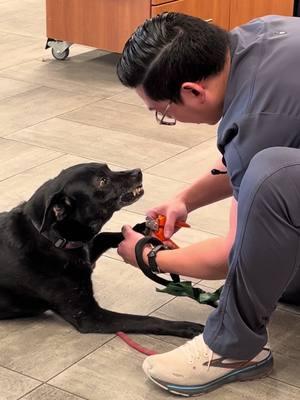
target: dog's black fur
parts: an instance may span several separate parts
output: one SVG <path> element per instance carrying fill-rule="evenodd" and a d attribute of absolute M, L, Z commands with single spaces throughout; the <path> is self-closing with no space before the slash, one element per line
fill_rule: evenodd
<path fill-rule="evenodd" d="M 101 254 L 110 248 L 115 248 L 123 239 L 122 233 L 99 233 L 102 227 L 111 217 L 115 211 L 134 202 L 143 194 L 142 183 L 142 172 L 138 169 L 113 173 L 105 164 L 90 163 L 73 166 L 63 171 L 54 179 L 48 181 L 38 189 L 28 201 L 11 210 L 0 214 L 0 319 L 34 316 L 47 310 L 53 310 L 83 333 L 95 332 L 104 333 L 124 332 L 164 334 L 186 337 L 192 337 L 202 331 L 202 325 L 189 322 L 168 321 L 151 317 L 116 313 L 100 307 L 94 298 L 91 278 L 93 266 Z M 138 224 L 134 228 L 139 232 L 144 228 L 144 224 Z"/>

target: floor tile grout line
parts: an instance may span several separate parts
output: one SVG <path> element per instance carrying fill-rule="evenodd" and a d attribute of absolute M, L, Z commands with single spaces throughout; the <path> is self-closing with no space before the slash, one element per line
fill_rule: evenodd
<path fill-rule="evenodd" d="M 149 167 L 147 167 L 142 171 L 144 172 L 151 176 L 170 180 L 174 182 L 182 183 L 186 185 L 191 185 L 191 182 L 177 179 L 172 178 L 172 177 L 160 175 L 154 173 L 150 171 L 150 173 L 148 170 L 154 167 L 156 167 L 165 162 L 165 161 L 169 161 L 173 159 L 172 158 L 176 157 L 178 155 L 177 153 L 174 157 L 172 156 L 167 159 L 157 163 L 157 164 L 154 165 Z"/>
<path fill-rule="evenodd" d="M 76 397 L 76 398 L 84 400 L 90 400 L 87 398 L 82 396 L 69 391 L 65 389 L 61 389 L 61 388 L 49 383 L 46 383 L 44 384 L 52 387 L 61 391 L 69 394 Z"/>
<path fill-rule="evenodd" d="M 124 130 L 114 128 L 102 127 L 93 124 L 88 122 L 77 121 L 77 120 L 70 118 L 64 117 L 64 114 L 68 114 L 70 112 L 65 112 L 67 113 L 62 114 L 58 117 L 56 117 L 65 121 L 68 121 L 76 123 L 83 125 L 92 127 L 104 130 L 108 130 L 111 132 L 115 132 L 119 134 L 123 134 L 130 135 L 143 139 L 148 138 L 134 133 L 132 132 L 124 132 Z M 184 151 L 188 150 L 189 148 L 179 144 L 171 144 L 174 146 L 180 147 L 184 148 L 183 152 Z M 155 142 L 169 144 L 168 142 L 163 142 L 159 140 L 150 138 L 153 142 Z M 179 152 L 172 155 L 171 158 L 175 156 L 176 156 L 182 152 L 182 150 L 179 150 Z M 148 167 L 145 168 L 147 169 L 157 165 L 155 164 Z M 170 157 L 169 157 L 165 160 L 168 160 Z"/>
<path fill-rule="evenodd" d="M 0 138 L 10 140 L 12 140 L 16 142 L 20 142 L 34 146 L 44 148 L 46 148 L 39 145 L 31 143 L 32 142 L 25 142 L 18 139 L 14 139 L 12 136 L 17 134 L 25 130 L 29 130 L 34 127 L 42 123 L 44 123 L 56 118 L 58 117 L 56 116 L 52 116 L 50 117 L 33 124 L 29 125 L 17 130 L 13 131 L 6 135 L 0 135 Z M 53 148 L 49 148 L 47 149 L 53 150 Z M 55 150 L 58 151 L 60 150 Z"/>
<path fill-rule="evenodd" d="M 100 99 L 99 102 L 105 100 L 110 100 L 113 98 L 109 95 L 108 97 L 106 96 Z M 121 93 L 117 93 L 113 96 L 117 96 L 123 93 L 124 92 L 119 92 Z M 131 105 L 133 104 L 127 103 L 121 103 L 124 104 Z M 115 102 L 117 102 L 116 100 Z"/>
<path fill-rule="evenodd" d="M 198 146 L 203 144 L 215 138 L 214 137 L 208 138 L 207 138 L 200 142 L 194 145 L 190 146 L 176 154 L 167 158 L 166 159 L 155 164 L 150 167 L 145 168 L 145 172 L 147 172 L 147 169 L 150 169 L 156 167 L 165 162 L 170 160 L 175 157 L 193 149 Z M 192 182 L 180 181 L 181 182 L 189 184 Z M 153 174 L 155 176 L 163 177 L 164 176 Z"/>
<path fill-rule="evenodd" d="M 14 67 L 15 65 L 16 64 L 11 64 L 13 65 L 6 66 L 3 68 L 0 67 L 0 77 L 2 73 L 5 73 L 5 71 L 10 69 Z M 18 67 L 19 67 L 25 64 L 28 64 L 34 60 L 38 60 L 38 56 L 37 58 L 30 59 L 23 62 L 18 63 Z M 28 83 L 30 82 L 27 81 L 23 81 Z M 6 76 L 2 76 L 2 78 L 4 77 Z M 12 79 L 14 78 L 9 78 Z"/>
<path fill-rule="evenodd" d="M 24 94 L 29 91 L 31 90 L 38 89 L 43 86 L 39 86 L 35 85 L 35 88 L 28 89 L 24 90 L 21 91 L 16 94 L 14 94 L 6 96 L 0 98 L 0 102 L 5 101 L 14 97 L 17 96 Z M 17 82 L 21 82 L 29 84 L 28 82 L 23 81 L 19 81 Z M 2 77 L 1 78 L 1 73 L 0 75 L 0 79 L 6 79 Z"/>
<path fill-rule="evenodd" d="M 0 136 L 0 138 L 17 143 L 21 143 L 30 146 L 38 148 L 52 151 L 56 151 L 57 153 L 61 153 L 61 155 L 57 157 L 58 158 L 69 155 L 74 156 L 88 160 L 93 160 L 97 161 L 97 159 L 85 156 L 75 153 L 63 153 L 58 149 L 50 147 L 41 146 L 41 145 L 34 144 L 25 140 L 15 139 L 9 135 L 7 136 Z M 195 230 L 200 232 L 207 233 L 217 236 L 221 236 L 219 234 L 207 230 L 196 228 L 192 228 Z M 186 184 L 184 183 L 189 183 L 184 181 L 159 176 L 159 177 L 167 179 L 176 182 Z M 110 165 L 120 168 L 128 168 L 122 165 L 113 163 L 114 162 L 109 162 Z M 144 215 L 142 214 L 144 213 L 127 210 L 126 211 L 132 214 Z M 147 172 L 147 168 L 142 170 L 149 175 L 154 177 L 158 176 L 151 173 Z M 0 181 L 1 182 L 14 176 L 19 175 L 17 174 L 11 176 Z M 21 129 L 10 135 L 12 135 L 23 130 Z M 32 167 L 28 169 L 29 170 L 36 167 Z M 48 160 L 52 161 L 57 158 Z M 30 127 L 26 127 L 28 128 L 23 129 L 30 129 Z M 105 162 L 105 160 L 102 161 Z"/>
<path fill-rule="evenodd" d="M 35 36 L 26 34 L 19 32 L 16 33 L 11 31 L 8 31 L 4 29 L 4 31 L 1 27 L 0 29 L 0 33 L 9 34 L 13 35 L 14 36 L 18 36 L 22 37 L 27 38 L 29 37 L 37 40 L 41 40 L 42 38 L 42 36 Z M 0 4 L 4 4 L 4 2 L 0 3 Z M 5 2 L 7 2 L 6 0 Z M 3 22 L 2 20 L 1 22 Z"/>
<path fill-rule="evenodd" d="M 56 158 L 59 158 L 65 156 L 72 156 L 84 159 L 88 162 L 97 162 L 97 159 L 93 157 L 88 157 L 86 156 L 73 153 L 63 153 L 59 150 L 54 148 L 44 147 L 43 146 L 24 141 L 7 136 L 6 137 L 0 136 L 0 139 L 11 141 L 17 143 L 19 143 L 45 150 L 53 151 L 62 154 Z M 109 163 L 110 165 L 119 168 L 123 168 L 124 166 L 110 162 Z M 31 129 L 29 128 L 24 128 L 27 129 Z M 16 131 L 18 132 L 22 131 L 20 130 L 21 131 Z M 31 167 L 34 168 L 36 167 Z"/>
<path fill-rule="evenodd" d="M 165 303 L 160 306 L 159 306 L 155 309 L 146 315 L 150 316 L 153 316 L 153 312 L 154 313 L 158 311 L 163 307 L 167 305 L 171 302 L 175 300 L 177 296 L 172 295 L 168 295 L 172 297 L 171 298 L 165 302 Z"/>
<path fill-rule="evenodd" d="M 19 397 L 15 400 L 20 400 L 24 398 L 24 397 L 29 395 L 37 389 L 42 387 L 44 385 L 43 381 L 41 384 L 34 388 L 30 390 L 24 394 L 20 397 Z"/>
<path fill-rule="evenodd" d="M 19 37 L 23 39 L 32 39 L 38 41 L 44 41 L 46 44 L 47 39 L 46 37 L 44 38 L 28 34 L 19 32 L 14 32 L 10 30 L 0 29 L 0 33 L 5 34 L 7 34 Z M 44 46 L 40 47 L 43 48 Z M 0 4 L 4 4 L 2 3 L 0 3 Z"/>
<path fill-rule="evenodd" d="M 128 105 L 133 106 L 135 106 L 143 109 L 147 109 L 143 104 L 139 105 L 140 104 L 130 103 L 129 103 L 125 101 L 119 100 L 115 100 L 114 97 L 121 96 L 119 95 L 125 92 L 120 92 L 122 93 L 115 94 L 111 96 L 107 97 L 106 101 L 107 100 L 114 101 L 114 102 Z"/>
<path fill-rule="evenodd" d="M 297 316 L 300 317 L 300 307 L 298 312 L 296 309 L 294 312 L 294 310 L 290 310 L 285 308 L 281 308 L 281 303 L 279 303 L 277 308 L 281 311 L 284 312 L 286 312 L 293 315 L 293 316 Z"/>
<path fill-rule="evenodd" d="M 27 396 L 33 392 L 37 389 L 41 388 L 44 384 L 45 383 L 41 383 L 41 384 L 30 390 L 22 395 L 22 396 L 17 398 L 16 400 L 20 400 L 25 398 Z"/>
<path fill-rule="evenodd" d="M 54 375 L 48 379 L 44 381 L 44 383 L 49 384 L 51 384 L 50 381 L 66 371 L 70 368 L 77 364 L 81 361 L 95 352 L 105 345 L 112 341 L 116 336 L 116 334 L 112 333 L 112 337 L 104 341 L 101 345 L 97 345 L 94 349 L 88 352 L 84 355 L 73 362 L 65 368 L 64 368 L 59 372 Z M 101 333 L 97 333 L 97 331 L 95 334 L 101 335 Z"/>
<path fill-rule="evenodd" d="M 177 296 L 168 295 L 171 296 L 172 296 L 172 298 L 166 301 L 166 302 L 144 315 L 150 316 L 153 313 L 157 311 L 162 307 L 166 305 L 177 297 Z M 106 257 L 110 259 L 121 263 L 121 264 L 125 262 L 120 259 L 118 259 L 108 255 L 103 255 L 103 257 Z M 155 291 L 154 293 L 156 293 Z M 97 269 L 97 266 L 96 267 Z"/>
<path fill-rule="evenodd" d="M 0 69 L 0 78 L 5 79 L 15 80 L 16 81 L 34 85 L 38 87 L 34 88 L 36 89 L 41 87 L 45 87 L 51 89 L 58 90 L 58 88 L 54 86 L 50 86 L 45 83 L 37 82 L 35 82 L 31 80 L 27 80 L 19 78 L 20 77 L 12 78 L 9 73 L 8 75 L 9 70 L 11 70 L 12 66 L 6 67 L 4 69 Z M 68 93 L 70 93 L 95 98 L 97 103 L 97 101 L 108 100 L 110 99 L 110 94 L 107 98 L 107 95 L 94 95 L 87 92 L 86 94 L 84 91 L 79 91 L 79 93 L 77 89 L 71 89 L 65 88 L 61 90 Z M 120 95 L 124 91 L 121 87 L 119 92 L 115 92 L 114 96 Z M 31 60 L 18 65 L 23 65 L 32 62 L 32 60 Z M 44 59 L 40 60 L 40 61 L 44 63 L 48 61 L 49 60 L 42 60 Z M 103 89 L 99 89 L 99 93 L 102 90 L 106 90 L 104 87 Z M 65 113 L 69 112 L 76 111 L 76 109 L 69 111 Z M 35 61 L 39 60 L 40 59 L 36 58 L 35 57 Z M 57 83 L 61 80 L 56 79 Z M 61 81 L 65 82 L 62 78 Z M 113 80 L 111 82 L 115 83 Z M 130 105 L 129 102 L 128 105 Z M 88 105 L 90 104 L 85 104 Z M 79 107 L 80 108 L 83 106 Z"/>
<path fill-rule="evenodd" d="M 300 386 L 297 386 L 297 385 L 286 382 L 284 380 L 271 376 L 268 377 L 271 379 L 277 381 L 281 383 L 295 388 L 300 390 Z"/>
<path fill-rule="evenodd" d="M 56 149 L 52 147 L 48 147 L 36 144 L 28 141 L 17 139 L 13 138 L 15 137 L 5 136 L 0 136 L 1 139 L 8 140 L 17 143 L 21 143 L 29 146 L 36 147 L 36 148 L 49 150 L 66 155 L 72 155 L 72 153 L 62 153 L 61 150 Z M 19 130 L 14 133 L 20 132 L 22 130 Z M 26 129 L 31 129 L 29 128 L 23 128 Z M 78 156 L 78 155 L 76 156 L 81 157 L 83 156 Z M 88 159 L 87 157 L 84 158 Z"/>
<path fill-rule="evenodd" d="M 58 117 L 58 118 L 63 119 L 62 120 L 74 122 L 83 125 L 85 125 L 101 129 L 108 130 L 120 133 L 127 134 L 139 137 L 145 139 L 145 137 L 134 133 L 132 132 L 124 132 L 124 131 L 120 129 L 103 127 L 84 121 L 86 122 L 78 121 L 78 120 L 66 117 L 65 115 L 69 114 L 69 110 Z M 196 147 L 210 140 L 214 139 L 214 137 L 209 137 L 211 138 L 206 138 L 199 142 L 191 146 L 187 146 L 180 144 L 172 144 L 172 145 L 183 148 L 183 150 L 180 150 L 172 156 L 168 157 L 162 161 L 159 162 L 146 168 L 147 169 L 155 167 L 160 164 L 172 158 Z M 161 143 L 170 144 L 169 142 L 155 139 L 151 139 L 154 141 L 161 142 Z M 100 103 L 101 101 L 106 99 L 100 99 L 98 102 Z M 85 107 L 85 105 L 81 107 L 79 107 L 79 109 Z M 131 104 L 127 103 L 125 103 L 129 105 Z"/>
<path fill-rule="evenodd" d="M 18 173 L 11 175 L 10 176 L 3 179 L 0 179 L 0 184 L 21 174 L 25 172 L 27 172 L 39 167 L 40 167 L 48 163 L 59 159 L 64 157 L 69 154 L 67 153 L 62 153 L 62 154 L 56 157 L 49 159 L 48 160 L 36 165 L 29 168 L 23 170 Z"/>
<path fill-rule="evenodd" d="M 89 106 L 99 101 L 101 101 L 101 98 L 96 97 L 98 96 L 93 96 L 84 94 L 80 94 L 77 96 L 87 97 L 85 98 L 90 98 L 91 100 L 83 104 L 77 106 L 61 113 L 55 114 L 55 115 L 28 126 L 17 131 L 22 130 L 27 128 L 30 126 L 34 126 L 39 124 L 39 123 L 47 121 L 54 118 L 59 118 L 65 114 L 73 112 L 79 110 L 85 106 Z M 28 91 L 17 94 L 10 96 L 10 99 L 16 97 L 16 98 L 20 96 L 20 94 L 23 94 L 27 92 L 32 92 L 37 90 L 38 89 L 45 88 L 58 91 L 58 89 L 51 87 L 48 86 L 44 84 L 43 85 L 39 85 L 39 86 L 28 90 Z M 67 93 L 74 94 L 74 92 L 63 90 Z M 31 82 L 25 81 L 23 82 L 27 83 Z M 0 72 L 0 78 L 1 76 L 1 70 Z M 17 133 L 15 132 L 14 132 L 10 134 Z M 12 78 L 7 78 L 10 79 Z"/>
<path fill-rule="evenodd" d="M 150 316 L 157 311 L 162 307 L 168 304 L 176 298 L 177 296 L 168 295 L 172 297 L 173 298 L 171 298 L 162 304 L 145 315 Z M 124 262 L 120 259 L 118 259 L 108 255 L 103 255 L 103 257 L 106 257 L 110 259 L 118 262 L 122 263 Z M 196 284 L 199 282 L 195 283 Z"/>
<path fill-rule="evenodd" d="M 39 56 L 35 57 L 29 60 L 24 60 L 24 62 L 22 62 L 18 63 L 18 67 L 22 66 L 23 65 L 33 61 L 34 60 L 39 60 Z M 0 74 L 6 70 L 7 70 L 15 66 L 15 64 L 10 64 L 12 65 L 6 66 L 3 68 L 0 67 Z"/>
<path fill-rule="evenodd" d="M 10 34 L 15 36 L 19 36 L 25 38 L 30 38 L 38 40 L 42 40 L 43 38 L 42 36 L 38 36 L 26 34 L 18 32 L 16 33 L 12 31 L 8 30 L 7 30 L 0 28 L 0 33 Z M 3 4 L 9 2 L 9 0 L 7 1 L 0 3 Z M 46 39 L 46 34 L 45 37 Z"/>
<path fill-rule="evenodd" d="M 19 400 L 24 399 L 24 398 L 43 386 L 50 386 L 53 388 L 65 393 L 69 394 L 78 398 L 79 399 L 85 400 L 89 400 L 89 399 L 73 393 L 55 386 L 48 383 L 42 383 L 42 384 L 31 390 L 23 395 L 16 400 Z"/>
<path fill-rule="evenodd" d="M 63 118 L 63 115 L 67 114 L 74 111 L 81 109 L 81 108 L 97 102 L 100 100 L 96 100 L 96 101 L 77 107 L 71 111 L 67 111 L 63 113 L 55 115 L 40 121 L 17 130 L 9 133 L 8 135 L 0 136 L 1 138 L 5 139 L 9 139 L 14 140 L 10 137 L 16 134 L 25 130 L 29 130 L 34 127 L 40 125 L 38 124 L 44 123 L 56 118 L 66 121 L 72 122 L 83 126 L 88 126 L 100 129 L 107 131 L 130 135 L 137 137 L 142 138 L 142 137 L 133 133 L 126 132 L 119 130 L 108 128 L 100 127 L 89 123 L 85 123 L 67 118 Z M 180 152 L 176 153 L 172 156 L 167 158 L 166 160 L 175 156 L 179 154 L 183 151 L 178 151 Z M 146 167 L 142 170 L 145 171 L 149 168 L 151 168 L 156 165 L 157 164 Z M 185 147 L 180 145 L 175 145 L 179 147 Z M 21 141 L 24 143 L 27 143 L 32 144 L 29 142 L 25 142 Z M 186 148 L 184 151 L 188 150 L 188 148 Z M 160 142 L 157 140 L 152 140 L 155 141 Z M 17 140 L 15 139 L 15 141 L 19 141 Z M 52 149 L 53 151 L 53 148 L 49 148 Z"/>
<path fill-rule="evenodd" d="M 167 337 L 170 335 L 163 335 L 157 336 L 153 334 L 145 334 L 146 336 L 151 338 L 152 339 L 166 344 L 171 345 L 174 347 L 178 347 L 178 345 L 173 343 L 172 341 L 168 341 Z M 185 340 L 186 341 L 188 341 L 192 339 L 176 336 L 172 336 L 172 337 Z"/>
<path fill-rule="evenodd" d="M 6 136 L 0 136 L 0 138 L 13 141 L 17 143 L 22 143 L 28 145 L 37 147 L 43 149 L 51 150 L 54 151 L 58 152 L 62 151 L 57 148 L 53 147 L 46 147 L 46 145 L 36 145 L 38 144 L 32 142 L 25 139 L 16 139 L 12 137 L 13 135 L 26 129 L 30 130 L 30 127 L 26 127 L 17 131 Z M 97 162 L 107 163 L 113 166 L 114 166 L 127 169 L 131 167 L 127 166 L 129 165 L 117 164 L 111 161 L 109 161 L 102 159 L 96 159 L 94 156 L 92 159 L 96 161 Z M 87 159 L 88 160 L 89 158 L 80 154 L 73 152 L 68 152 L 67 155 L 71 155 Z M 142 170 L 144 171 L 143 167 Z"/>
<path fill-rule="evenodd" d="M 28 375 L 26 373 L 15 370 L 13 368 L 6 366 L 4 366 L 4 365 L 0 363 L 0 367 L 4 369 L 6 369 L 11 372 L 21 375 L 32 380 L 34 380 L 41 383 L 42 384 L 45 382 L 41 380 L 41 379 L 33 377 L 34 376 Z"/>
<path fill-rule="evenodd" d="M 17 77 L 13 77 L 11 76 L 13 71 L 9 71 L 13 68 L 10 66 L 6 68 L 1 70 L 0 71 L 0 78 L 12 80 L 29 84 L 34 85 L 40 87 L 46 87 L 50 89 L 57 89 L 58 91 L 58 88 L 53 86 L 48 86 L 47 83 L 36 82 L 32 80 L 27 80 L 23 78 Z M 101 96 L 93 95 L 87 93 L 81 92 L 83 93 L 78 93 L 78 90 L 73 89 L 73 90 L 65 88 L 64 87 L 63 91 L 70 92 L 74 94 L 74 92 L 78 94 L 85 95 L 89 97 L 99 98 L 97 99 L 100 100 L 105 100 L 110 99 L 105 95 L 106 96 Z M 30 61 L 27 61 L 19 65 L 29 64 L 32 62 L 32 58 Z M 114 96 L 120 95 L 124 91 L 120 89 L 120 92 L 115 93 Z M 60 81 L 65 82 L 65 80 L 56 78 L 56 80 L 59 84 Z M 47 63 L 48 61 L 48 60 L 43 60 L 42 58 L 41 63 Z M 37 58 L 33 60 L 35 61 L 40 60 Z M 51 60 L 49 61 L 49 62 L 53 61 Z"/>
<path fill-rule="evenodd" d="M 95 100 L 94 102 L 99 102 L 107 99 L 105 95 L 101 95 L 91 94 L 90 93 L 79 90 L 77 88 L 73 89 L 68 89 L 66 88 L 62 89 L 58 89 L 57 86 L 52 86 L 38 82 L 35 83 L 34 81 L 18 79 L 16 78 L 12 78 L 8 76 L 3 74 L 0 69 L 0 78 L 4 79 L 15 80 L 15 81 L 30 84 L 36 86 L 35 88 L 29 89 L 23 92 L 18 93 L 15 95 L 8 96 L 7 98 L 11 98 L 27 92 L 31 90 L 34 90 L 42 88 L 46 88 L 54 90 L 59 90 L 64 92 L 67 93 L 80 96 L 84 96 L 92 98 L 96 99 Z M 93 102 L 89 103 L 87 103 L 80 106 L 76 108 L 57 115 L 59 116 L 67 113 L 76 111 L 76 110 L 89 105 L 93 104 Z M 99 89 L 99 93 L 102 90 L 106 90 L 104 89 Z M 56 81 L 59 83 L 59 80 Z M 1 101 L 3 100 L 2 98 Z"/>
<path fill-rule="evenodd" d="M 13 135 L 24 130 L 29 129 L 29 130 L 34 127 L 42 123 L 44 123 L 56 118 L 75 123 L 85 126 L 89 126 L 100 129 L 112 131 L 120 134 L 120 133 L 132 135 L 137 137 L 141 137 L 141 136 L 131 132 L 125 132 L 121 130 L 117 129 L 108 128 L 102 127 L 86 122 L 77 121 L 70 118 L 66 118 L 66 114 L 74 112 L 79 110 L 84 107 L 94 104 L 104 99 L 96 99 L 83 105 L 79 106 L 67 111 L 45 119 L 12 132 L 5 136 L 0 136 L 5 139 L 9 139 Z M 143 169 L 146 173 L 148 169 L 155 167 L 166 161 L 170 160 L 175 157 L 182 154 L 191 149 L 195 147 L 212 139 L 213 138 L 208 138 L 192 146 L 187 147 L 180 145 L 175 145 L 177 146 L 185 148 L 177 152 L 171 156 L 157 163 Z M 50 88 L 42 84 L 39 88 L 45 87 Z M 16 97 L 19 95 L 15 95 L 8 97 L 11 98 Z M 181 181 L 177 182 L 188 183 L 190 182 Z M 36 90 L 38 88 L 35 88 L 28 91 Z M 158 176 L 159 175 L 151 174 L 154 176 Z M 91 97 L 90 95 L 86 97 Z M 21 93 L 27 93 L 26 92 Z"/>
<path fill-rule="evenodd" d="M 34 144 L 31 142 L 26 141 L 22 140 L 17 140 L 7 136 L 7 137 L 0 136 L 0 138 L 13 141 L 17 143 L 20 143 L 28 145 L 37 147 L 41 149 L 44 149 L 53 151 L 60 152 L 60 150 L 55 148 L 38 145 Z M 97 159 L 93 158 L 89 158 L 86 156 L 81 155 L 77 153 L 69 152 L 68 153 L 64 153 L 64 155 L 67 155 L 82 158 L 88 160 L 94 160 L 95 162 L 99 162 L 106 163 L 106 161 L 104 160 Z M 112 162 L 107 162 L 111 165 L 120 168 L 128 168 L 128 166 L 123 165 L 119 165 Z"/>

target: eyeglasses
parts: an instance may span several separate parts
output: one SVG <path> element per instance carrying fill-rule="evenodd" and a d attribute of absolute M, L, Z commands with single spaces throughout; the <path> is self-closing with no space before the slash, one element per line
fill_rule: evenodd
<path fill-rule="evenodd" d="M 169 117 L 168 118 L 167 113 L 172 103 L 171 100 L 167 105 L 163 113 L 162 113 L 158 111 L 155 112 L 156 121 L 161 125 L 165 125 L 172 126 L 176 125 L 176 119 L 171 117 Z"/>

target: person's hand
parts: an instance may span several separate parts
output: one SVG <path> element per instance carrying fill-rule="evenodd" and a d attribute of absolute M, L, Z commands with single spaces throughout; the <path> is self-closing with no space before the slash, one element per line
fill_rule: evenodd
<path fill-rule="evenodd" d="M 179 229 L 175 227 L 176 221 L 186 221 L 188 214 L 187 208 L 185 203 L 181 199 L 176 197 L 170 201 L 164 203 L 147 211 L 146 216 L 152 218 L 156 218 L 160 215 L 164 215 L 166 218 L 166 223 L 164 229 L 164 235 L 167 240 Z"/>
<path fill-rule="evenodd" d="M 120 243 L 118 247 L 117 252 L 123 259 L 125 262 L 130 264 L 136 267 L 138 267 L 137 261 L 135 255 L 135 248 L 136 244 L 140 239 L 144 237 L 142 234 L 136 232 L 128 225 L 124 225 L 122 228 L 122 233 L 124 237 L 124 240 Z"/>

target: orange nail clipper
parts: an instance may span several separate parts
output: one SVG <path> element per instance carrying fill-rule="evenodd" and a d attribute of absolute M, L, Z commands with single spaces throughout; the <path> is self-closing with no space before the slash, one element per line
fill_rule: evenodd
<path fill-rule="evenodd" d="M 164 235 L 164 229 L 166 222 L 166 217 L 163 215 L 159 215 L 157 218 L 153 219 L 149 217 L 146 218 L 146 226 L 154 235 L 156 237 L 163 242 L 168 241 L 174 249 L 179 247 L 175 242 L 170 239 L 166 239 Z M 175 226 L 176 228 L 180 228 L 185 227 L 190 228 L 189 224 L 183 221 L 176 221 Z"/>

